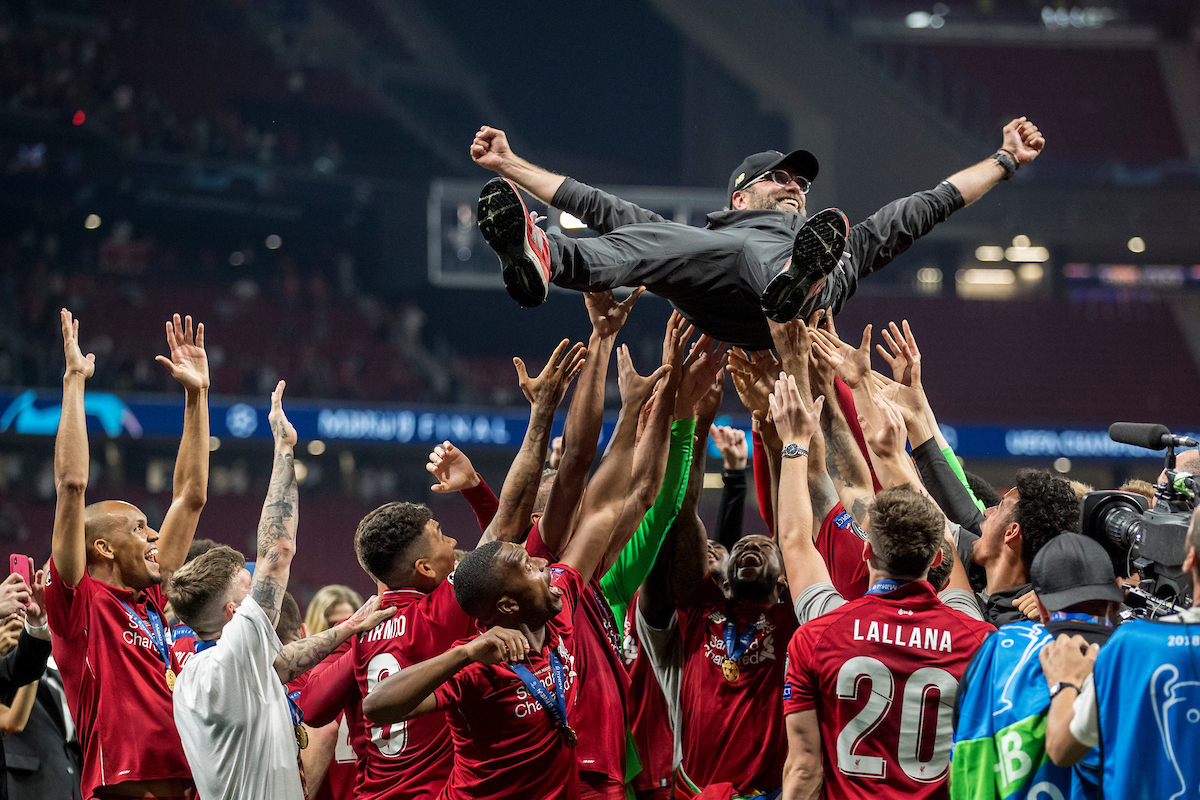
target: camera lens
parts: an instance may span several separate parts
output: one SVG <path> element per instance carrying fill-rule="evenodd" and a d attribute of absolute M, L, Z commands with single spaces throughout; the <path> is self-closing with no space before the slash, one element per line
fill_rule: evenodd
<path fill-rule="evenodd" d="M 1144 524 L 1141 514 L 1122 504 L 1110 508 L 1103 513 L 1100 519 L 1100 526 L 1111 543 L 1122 550 L 1129 550 L 1140 540 L 1144 530 Z"/>

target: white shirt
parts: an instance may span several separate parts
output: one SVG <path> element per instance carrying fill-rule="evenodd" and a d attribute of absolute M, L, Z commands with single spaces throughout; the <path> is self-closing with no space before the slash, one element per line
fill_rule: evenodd
<path fill-rule="evenodd" d="M 247 595 L 215 645 L 195 654 L 177 679 L 174 694 L 174 718 L 199 795 L 206 800 L 303 800 L 303 792 L 297 759 L 298 749 L 285 690 L 272 664 L 283 647 L 263 609 Z"/>

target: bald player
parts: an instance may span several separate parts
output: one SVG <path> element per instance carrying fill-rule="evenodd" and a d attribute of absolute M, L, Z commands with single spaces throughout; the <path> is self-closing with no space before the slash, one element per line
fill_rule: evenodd
<path fill-rule="evenodd" d="M 162 584 L 183 564 L 206 500 L 209 444 L 208 394 L 209 374 L 203 327 L 177 315 L 165 327 L 171 357 L 156 357 L 185 388 L 184 430 L 175 468 L 172 501 L 159 532 L 149 527 L 145 513 L 127 502 L 107 501 L 85 506 L 89 459 L 84 400 L 84 383 L 95 371 L 95 355 L 83 355 L 78 343 L 79 325 L 65 308 L 60 314 L 66 362 L 62 413 L 56 440 L 55 473 L 57 499 L 46 601 L 53 646 L 84 757 L 81 785 L 84 798 L 184 798 L 193 796 L 193 781 L 173 719 L 172 690 L 181 667 L 170 646 Z"/>

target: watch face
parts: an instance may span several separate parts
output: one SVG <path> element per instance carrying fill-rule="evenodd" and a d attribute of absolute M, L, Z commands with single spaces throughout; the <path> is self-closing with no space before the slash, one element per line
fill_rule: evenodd
<path fill-rule="evenodd" d="M 794 457 L 798 455 L 800 451 L 799 445 L 792 443 L 785 446 L 781 451 L 781 455 L 785 457 Z"/>

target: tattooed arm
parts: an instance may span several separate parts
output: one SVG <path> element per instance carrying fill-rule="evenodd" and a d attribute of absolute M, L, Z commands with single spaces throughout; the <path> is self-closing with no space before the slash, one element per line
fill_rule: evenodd
<path fill-rule="evenodd" d="M 583 344 L 577 344 L 567 352 L 568 339 L 563 339 L 551 356 L 544 370 L 534 378 L 529 377 L 522 359 L 514 358 L 520 385 L 531 405 L 530 421 L 521 447 L 507 475 L 500 494 L 497 512 L 483 533 L 479 545 L 495 540 L 518 541 L 527 528 L 539 487 L 542 470 L 546 457 L 554 413 L 566 390 L 582 368 L 585 361 L 586 350 Z"/>
<path fill-rule="evenodd" d="M 874 498 L 873 485 L 867 462 L 853 435 L 839 404 L 831 380 L 821 416 L 821 433 L 824 439 L 826 469 L 838 498 L 860 526 L 866 529 L 868 524 L 867 511 Z"/>
<path fill-rule="evenodd" d="M 285 383 L 281 380 L 271 396 L 271 411 L 268 417 L 275 443 L 274 465 L 257 533 L 257 563 L 251 587 L 251 595 L 262 609 L 273 627 L 278 621 L 280 607 L 290 574 L 290 565 L 295 553 L 298 512 L 298 495 L 293 456 L 293 448 L 297 440 L 296 431 L 286 417 L 282 408 L 282 399 Z"/>
<path fill-rule="evenodd" d="M 395 606 L 381 610 L 379 597 L 373 596 L 350 617 L 329 630 L 297 640 L 284 647 L 277 656 L 273 665 L 282 683 L 288 683 L 318 664 L 350 637 L 372 629 L 399 611 Z"/>

